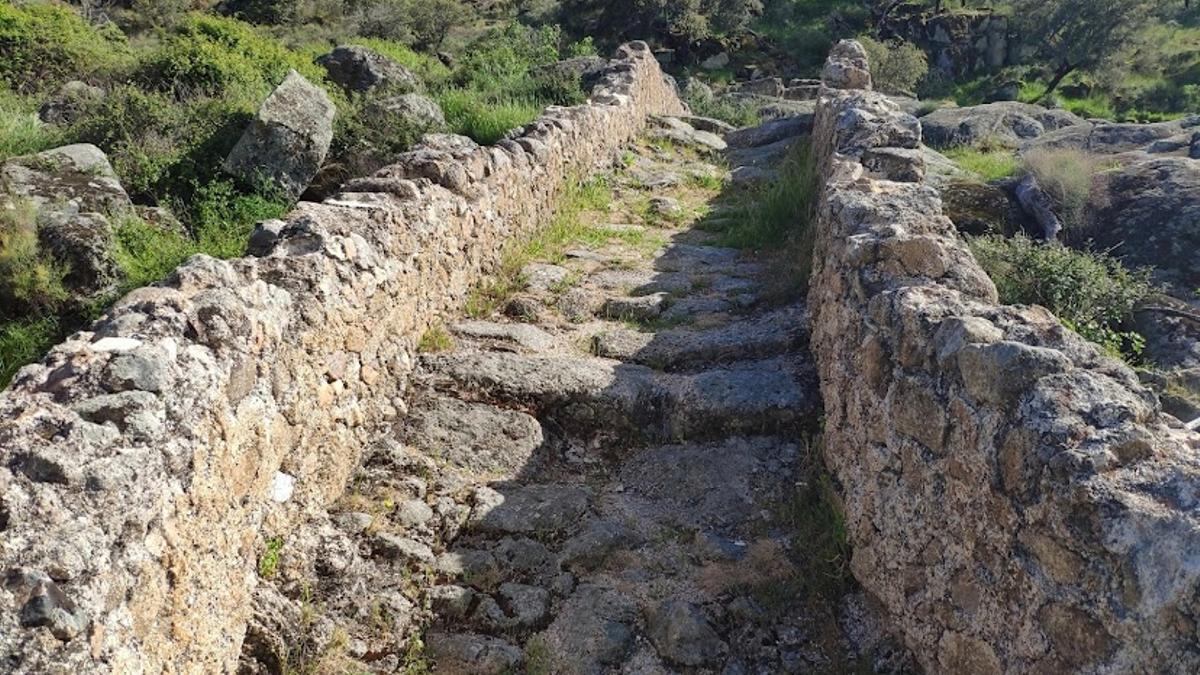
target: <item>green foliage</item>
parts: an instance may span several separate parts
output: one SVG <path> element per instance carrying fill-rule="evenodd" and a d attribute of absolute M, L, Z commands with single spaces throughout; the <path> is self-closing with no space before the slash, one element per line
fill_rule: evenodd
<path fill-rule="evenodd" d="M 1018 174 L 1023 166 L 1012 149 L 998 145 L 984 145 L 975 147 L 965 146 L 951 148 L 944 151 L 945 156 L 952 160 L 963 169 L 977 176 L 986 182 L 1006 178 Z"/>
<path fill-rule="evenodd" d="M 258 563 L 258 571 L 260 576 L 265 579 L 273 577 L 277 570 L 280 560 L 284 542 L 281 537 L 273 537 L 266 542 L 266 548 Z"/>
<path fill-rule="evenodd" d="M 443 325 L 437 324 L 426 330 L 422 335 L 419 341 L 417 349 L 421 353 L 437 353 L 450 350 L 453 346 L 453 338 Z"/>
<path fill-rule="evenodd" d="M 285 76 L 289 69 L 295 69 L 312 82 L 323 83 L 324 73 L 320 67 L 249 25 L 235 19 L 198 13 L 192 13 L 170 31 L 161 44 L 144 57 L 135 76 L 146 87 L 170 92 L 179 97 L 202 95 L 219 95 L 240 99 L 251 107 L 256 107 Z"/>
<path fill-rule="evenodd" d="M 62 335 L 58 319 L 54 317 L 31 317 L 17 320 L 0 320 L 0 388 L 6 387 L 18 369 L 42 356 Z"/>
<path fill-rule="evenodd" d="M 468 136 L 482 144 L 492 144 L 504 137 L 508 131 L 533 121 L 544 107 L 533 101 L 501 98 L 491 101 L 481 100 L 478 93 L 470 90 L 451 89 L 434 96 L 442 108 L 448 125 L 454 133 Z"/>
<path fill-rule="evenodd" d="M 523 286 L 521 271 L 525 264 L 532 259 L 561 260 L 563 253 L 571 244 L 598 235 L 581 219 L 584 213 L 590 211 L 607 211 L 612 199 L 612 188 L 600 178 L 587 181 L 570 181 L 564 189 L 554 216 L 550 223 L 525 241 L 510 242 L 503 254 L 499 269 L 495 275 L 477 286 L 468 297 L 465 308 L 466 313 L 474 319 L 489 316 Z"/>
<path fill-rule="evenodd" d="M 281 217 L 289 210 L 290 204 L 285 198 L 264 187 L 247 193 L 229 180 L 216 180 L 194 188 L 192 203 L 179 205 L 176 212 L 189 215 L 200 252 L 219 258 L 232 258 L 244 255 L 249 236 L 257 222 Z"/>
<path fill-rule="evenodd" d="M 347 44 L 366 47 L 395 61 L 416 74 L 428 85 L 441 83 L 449 79 L 451 72 L 443 63 L 433 56 L 426 53 L 420 53 L 401 43 L 384 39 L 365 37 L 356 37 L 348 40 Z"/>
<path fill-rule="evenodd" d="M 911 94 L 928 73 L 928 61 L 924 52 L 917 46 L 907 42 L 880 42 L 865 36 L 858 39 L 867 51 L 874 87 L 883 92 L 897 94 Z"/>
<path fill-rule="evenodd" d="M 127 62 L 129 51 L 123 35 L 113 27 L 98 28 L 91 25 L 67 5 L 47 2 L 34 2 L 19 4 L 4 2 L 0 7 L 0 83 L 6 83 L 9 88 L 27 92 L 48 90 L 69 79 L 89 79 L 106 76 L 120 69 Z"/>
<path fill-rule="evenodd" d="M 21 202 L 12 207 L 0 207 L 0 319 L 10 319 L 29 315 L 38 316 L 54 314 L 69 297 L 63 281 L 70 270 L 53 260 L 49 254 L 40 249 L 37 232 L 36 211 L 31 204 Z"/>
<path fill-rule="evenodd" d="M 1079 69 L 1095 67 L 1119 55 L 1123 47 L 1130 43 L 1152 16 L 1153 0 L 1012 0 L 1014 23 L 1025 44 L 1033 46 L 1037 51 L 1037 56 L 1049 65 L 1047 93 L 1053 90 L 1065 76 Z"/>
<path fill-rule="evenodd" d="M 1130 270 L 1105 252 L 1077 251 L 1055 244 L 1044 245 L 1024 236 L 1012 238 L 986 236 L 970 240 L 971 249 L 985 270 L 996 284 L 1002 301 L 1009 304 L 1039 304 L 1052 311 L 1066 324 L 1084 337 L 1100 345 L 1113 354 L 1132 360 L 1137 358 L 1145 341 L 1140 335 L 1121 329 L 1131 316 L 1135 305 L 1153 292 L 1148 270 Z"/>
<path fill-rule="evenodd" d="M 590 43 L 567 43 L 557 26 L 546 26 L 536 30 L 514 24 L 491 31 L 470 46 L 446 86 L 435 92 L 434 97 L 442 107 L 447 123 L 454 132 L 469 136 L 482 144 L 492 144 L 511 130 L 533 121 L 548 104 L 569 105 L 582 102 L 585 96 L 577 79 L 560 71 L 536 68 L 557 62 L 564 53 L 584 53 L 591 48 Z"/>
<path fill-rule="evenodd" d="M 737 214 L 734 218 L 713 219 L 701 223 L 704 228 L 721 232 L 723 245 L 740 248 L 763 249 L 775 249 L 789 242 L 807 242 L 811 236 L 809 224 L 816 188 L 816 184 L 810 146 L 806 141 L 796 144 L 778 169 L 778 178 L 770 184 L 738 196 Z M 799 259 L 808 261 L 804 250 L 811 250 L 807 243 L 799 254 Z"/>
<path fill-rule="evenodd" d="M 707 38 L 728 35 L 743 30 L 763 8 L 762 0 L 562 0 L 560 17 L 575 34 L 596 36 L 610 45 L 633 39 L 644 39 L 656 36 L 682 44 L 693 43 Z"/>
<path fill-rule="evenodd" d="M 42 123 L 38 118 L 33 102 L 10 91 L 0 88 L 0 161 L 16 156 L 39 152 L 60 145 L 62 140 L 61 132 L 55 128 Z"/>
<path fill-rule="evenodd" d="M 758 110 L 758 106 L 751 101 L 727 98 L 706 98 L 695 96 L 686 98 L 693 114 L 714 118 L 728 123 L 739 128 L 755 126 L 762 122 L 762 117 Z"/>
<path fill-rule="evenodd" d="M 132 289 L 155 283 L 163 279 L 190 256 L 199 251 L 195 241 L 181 233 L 161 228 L 136 218 L 130 218 L 120 223 L 116 230 L 117 245 L 114 256 L 123 278 L 123 289 Z"/>

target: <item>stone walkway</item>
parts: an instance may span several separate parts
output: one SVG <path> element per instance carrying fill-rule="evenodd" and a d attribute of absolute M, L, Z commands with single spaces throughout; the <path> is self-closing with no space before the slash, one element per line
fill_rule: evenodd
<path fill-rule="evenodd" d="M 862 598 L 853 592 L 819 460 L 819 394 L 806 347 L 806 313 L 800 292 L 782 293 L 787 253 L 752 253 L 719 246 L 720 236 L 695 225 L 717 199 L 730 169 L 714 150 L 725 143 L 674 119 L 626 154 L 607 179 L 614 195 L 610 208 L 581 213 L 582 228 L 560 256 L 528 262 L 521 275 L 526 287 L 486 316 L 452 321 L 420 359 L 403 426 L 376 448 L 338 511 L 306 540 L 288 544 L 300 560 L 263 587 L 247 648 L 247 672 L 271 672 L 266 653 L 288 651 L 292 663 L 347 664 L 372 672 L 505 673 L 799 673 L 903 670 L 903 659 L 880 642 Z M 293 598 L 305 582 L 317 608 L 305 632 L 283 630 L 271 615 L 305 610 Z M 423 641 L 404 637 L 424 628 Z"/>

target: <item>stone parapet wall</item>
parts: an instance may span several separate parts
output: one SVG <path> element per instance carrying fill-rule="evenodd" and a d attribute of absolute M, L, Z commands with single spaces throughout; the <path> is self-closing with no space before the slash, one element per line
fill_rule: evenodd
<path fill-rule="evenodd" d="M 812 342 L 826 408 L 826 460 L 842 498 L 856 579 L 881 603 L 894 628 L 930 673 L 1192 673 L 1200 671 L 1200 439 L 1162 411 L 1156 398 L 1127 366 L 1105 355 L 1041 308 L 1001 306 L 995 288 L 942 211 L 938 193 L 921 183 L 920 123 L 871 90 L 864 54 L 854 42 L 833 49 L 816 112 L 813 146 L 822 182 L 815 221 L 815 269 L 810 290 Z"/>
<path fill-rule="evenodd" d="M 368 441 L 404 412 L 402 397 L 419 336 L 442 314 L 459 307 L 474 282 L 498 264 L 504 244 L 548 218 L 566 182 L 612 160 L 619 148 L 638 134 L 651 114 L 682 114 L 683 106 L 644 43 L 623 46 L 586 106 L 550 109 L 519 136 L 484 149 L 460 137 L 437 136 L 373 177 L 350 182 L 339 195 L 322 203 L 301 203 L 285 221 L 264 224 L 252 239 L 253 257 L 227 261 L 194 257 L 162 284 L 129 293 L 92 327 L 55 347 L 43 362 L 23 368 L 0 399 L 0 556 L 6 577 L 0 589 L 0 662 L 5 672 L 219 673 L 234 670 L 248 614 L 260 531 L 284 529 L 339 497 Z"/>

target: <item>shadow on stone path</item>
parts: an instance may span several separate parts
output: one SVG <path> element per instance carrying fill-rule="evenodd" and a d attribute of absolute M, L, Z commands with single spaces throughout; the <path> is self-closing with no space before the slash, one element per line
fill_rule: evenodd
<path fill-rule="evenodd" d="M 376 447 L 338 513 L 310 540 L 296 545 L 309 556 L 323 615 L 307 629 L 325 633 L 323 642 L 270 625 L 270 597 L 295 594 L 296 581 L 263 586 L 247 649 L 248 672 L 279 672 L 260 655 L 289 648 L 300 660 L 355 664 L 372 672 L 507 673 L 775 673 L 872 671 L 904 672 L 904 654 L 891 653 L 846 573 L 846 557 L 819 464 L 819 394 L 808 352 L 803 298 L 772 292 L 786 260 L 719 246 L 718 235 L 694 227 L 727 171 L 707 136 L 693 143 L 681 124 L 670 121 L 671 143 L 647 142 L 630 149 L 609 178 L 615 199 L 607 212 L 584 214 L 596 235 L 567 250 L 562 260 L 536 261 L 526 268 L 527 287 L 497 315 L 453 322 L 454 348 L 422 356 L 402 427 Z M 329 655 L 329 633 L 345 632 L 342 651 Z M 757 176 L 766 172 L 752 148 L 730 155 L 755 159 Z M 764 146 L 778 144 L 777 132 L 760 136 Z"/>

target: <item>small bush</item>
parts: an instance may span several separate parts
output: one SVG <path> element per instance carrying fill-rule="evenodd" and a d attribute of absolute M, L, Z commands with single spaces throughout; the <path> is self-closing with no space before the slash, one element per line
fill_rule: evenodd
<path fill-rule="evenodd" d="M 39 120 L 33 102 L 0 88 L 0 162 L 11 157 L 34 153 L 60 145 L 63 139 L 61 133 L 57 128 L 44 124 Z"/>
<path fill-rule="evenodd" d="M 929 71 L 926 54 L 918 47 L 908 42 L 880 42 L 864 36 L 860 41 L 867 50 L 874 88 L 883 92 L 897 94 L 912 94 Z"/>
<path fill-rule="evenodd" d="M 723 97 L 706 98 L 696 97 L 688 97 L 687 102 L 693 113 L 700 116 L 709 117 L 723 121 L 739 128 L 756 126 L 762 122 L 762 117 L 758 110 L 758 106 L 751 101 L 734 99 Z"/>
<path fill-rule="evenodd" d="M 116 231 L 117 247 L 115 253 L 115 259 L 124 279 L 124 290 L 130 290 L 160 281 L 199 249 L 196 242 L 180 233 L 164 229 L 135 218 L 131 218 L 119 224 Z"/>
<path fill-rule="evenodd" d="M 1037 181 L 1039 186 L 1057 203 L 1065 229 L 1078 229 L 1084 224 L 1086 204 L 1091 193 L 1094 175 L 1109 167 L 1101 158 L 1081 150 L 1067 148 L 1050 150 L 1037 149 L 1024 154 L 1024 167 Z"/>
<path fill-rule="evenodd" d="M 1057 244 L 1044 245 L 1024 236 L 1013 237 L 986 236 L 972 239 L 970 243 L 972 251 L 996 285 L 1002 301 L 1008 304 L 1037 304 L 1051 310 L 1067 325 L 1084 337 L 1100 345 L 1110 352 L 1131 360 L 1137 358 L 1145 341 L 1139 334 L 1122 330 L 1137 303 L 1152 293 L 1148 270 L 1130 270 L 1105 252 L 1076 251 Z"/>
<path fill-rule="evenodd" d="M 69 297 L 63 281 L 69 270 L 52 259 L 49 254 L 41 250 L 38 241 L 36 211 L 30 203 L 20 203 L 12 207 L 0 208 L 0 319 L 11 319 L 20 317 L 54 315 Z"/>
<path fill-rule="evenodd" d="M 221 95 L 242 101 L 255 108 L 285 76 L 289 69 L 295 69 L 314 83 L 323 83 L 324 71 L 299 53 L 289 50 L 280 42 L 260 32 L 252 26 L 232 18 L 193 13 L 168 33 L 162 44 L 148 54 L 139 66 L 136 77 L 146 87 L 169 92 L 181 98 L 203 95 Z"/>
<path fill-rule="evenodd" d="M 217 180 L 194 188 L 193 203 L 181 204 L 178 212 L 187 214 L 195 234 L 199 251 L 217 258 L 233 258 L 244 256 L 250 233 L 256 223 L 285 215 L 290 207 L 290 201 L 262 186 L 257 191 L 245 192 L 229 180 Z"/>
<path fill-rule="evenodd" d="M 107 77 L 129 65 L 130 52 L 123 36 L 114 26 L 94 27 L 66 4 L 39 2 L 16 4 L 6 2 L 0 5 L 0 75 L 0 82 L 17 91 L 29 92 L 50 90 L 68 79 L 94 79 Z"/>

